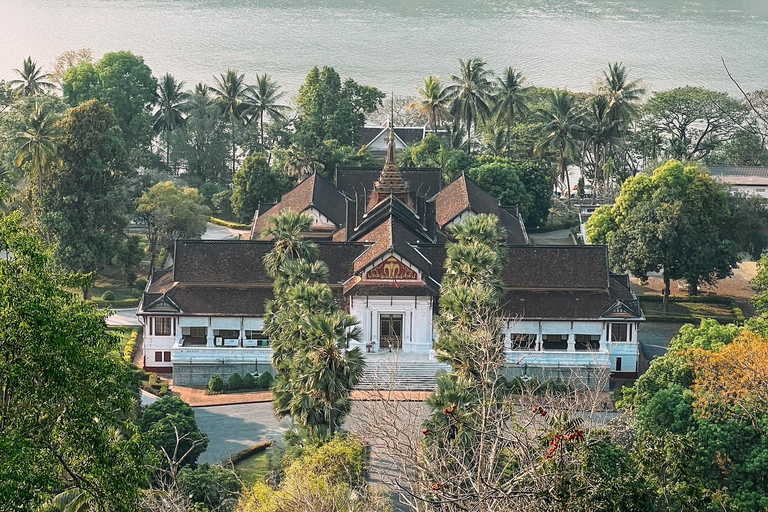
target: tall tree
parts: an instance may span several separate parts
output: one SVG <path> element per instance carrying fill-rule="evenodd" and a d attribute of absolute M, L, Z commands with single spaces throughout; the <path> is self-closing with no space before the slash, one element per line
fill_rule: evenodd
<path fill-rule="evenodd" d="M 496 87 L 496 101 L 492 113 L 504 122 L 506 127 L 506 147 L 507 157 L 511 159 L 511 148 L 510 139 L 513 126 L 518 117 L 528 111 L 528 103 L 530 99 L 529 90 L 525 85 L 526 78 L 522 73 L 517 71 L 511 67 L 507 67 L 503 76 L 497 77 L 495 85 Z"/>
<path fill-rule="evenodd" d="M 557 156 L 557 174 L 561 183 L 565 182 L 567 189 L 567 199 L 570 203 L 571 186 L 567 167 L 569 159 L 575 159 L 579 151 L 578 141 L 582 120 L 582 112 L 574 96 L 567 91 L 555 90 L 547 94 L 545 107 L 536 110 L 536 115 L 541 124 L 539 131 L 540 139 L 537 143 L 535 149 L 537 155 L 543 156 L 546 151 L 554 151 Z"/>
<path fill-rule="evenodd" d="M 219 78 L 214 77 L 217 86 L 209 89 L 214 94 L 215 102 L 219 108 L 222 118 L 227 121 L 229 125 L 232 156 L 232 175 L 234 175 L 237 161 L 236 156 L 236 151 L 237 131 L 244 122 L 244 113 L 248 107 L 246 101 L 247 86 L 244 80 L 244 74 L 240 74 L 234 70 L 228 70 L 226 74 L 222 74 Z"/>
<path fill-rule="evenodd" d="M 612 116 L 611 100 L 603 94 L 598 94 L 589 98 L 586 103 L 586 107 L 582 122 L 585 151 L 588 156 L 585 167 L 591 167 L 592 172 L 594 192 L 599 194 L 608 188 L 611 177 L 608 171 L 608 153 L 610 145 L 620 139 L 620 121 Z"/>
<path fill-rule="evenodd" d="M 128 171 L 127 156 L 119 128 L 111 108 L 93 100 L 69 110 L 57 124 L 61 134 L 59 149 L 60 164 L 53 168 L 50 185 L 44 193 L 40 217 L 43 230 L 56 244 L 56 258 L 67 270 L 90 274 L 105 267 L 117 252 L 125 235 L 128 205 L 123 192 L 124 179 Z M 83 283 L 84 298 L 90 297 L 91 279 Z"/>
<path fill-rule="evenodd" d="M 233 211 L 242 222 L 249 222 L 253 219 L 254 213 L 258 207 L 259 203 L 277 200 L 283 193 L 287 192 L 289 186 L 289 180 L 282 174 L 270 167 L 266 157 L 261 154 L 247 156 L 241 167 L 234 175 L 232 196 L 231 200 Z"/>
<path fill-rule="evenodd" d="M 485 119 L 490 115 L 493 96 L 492 73 L 486 69 L 486 62 L 481 59 L 460 59 L 460 74 L 451 76 L 453 84 L 447 87 L 447 92 L 452 101 L 451 110 L 454 116 L 464 122 L 467 130 L 467 153 L 471 154 L 471 146 L 472 126 Z"/>
<path fill-rule="evenodd" d="M 246 100 L 248 107 L 243 114 L 249 117 L 249 122 L 253 122 L 254 119 L 258 119 L 260 135 L 260 143 L 262 150 L 265 150 L 264 139 L 264 128 L 265 116 L 272 120 L 272 122 L 283 123 L 287 121 L 286 115 L 291 111 L 290 107 L 280 103 L 283 99 L 285 94 L 277 83 L 273 81 L 269 74 L 257 75 L 256 84 L 248 88 L 246 92 Z"/>
<path fill-rule="evenodd" d="M 610 115 L 612 120 L 625 127 L 638 117 L 639 105 L 646 91 L 641 85 L 639 80 L 629 80 L 629 73 L 623 63 L 610 63 L 607 71 L 603 72 L 603 81 L 598 85 L 599 92 L 608 98 Z"/>
<path fill-rule="evenodd" d="M 413 109 L 417 110 L 428 117 L 433 132 L 436 132 L 438 124 L 449 115 L 448 107 L 451 101 L 448 89 L 442 87 L 439 76 L 431 75 L 424 78 L 423 86 L 415 86 L 420 99 L 409 104 L 408 109 Z"/>
<path fill-rule="evenodd" d="M 184 85 L 183 81 L 177 82 L 175 78 L 169 74 L 165 74 L 161 80 L 157 90 L 155 102 L 156 108 L 153 118 L 154 122 L 153 128 L 157 134 L 164 134 L 166 146 L 166 165 L 170 170 L 171 138 L 171 133 L 176 129 L 183 126 L 185 122 L 185 117 L 186 103 L 189 95 L 183 89 Z"/>
<path fill-rule="evenodd" d="M 56 87 L 53 83 L 47 81 L 51 76 L 42 72 L 42 69 L 37 66 L 37 63 L 29 57 L 24 59 L 22 69 L 16 69 L 12 70 L 21 78 L 9 81 L 8 84 L 15 95 L 20 96 L 36 96 Z"/>
<path fill-rule="evenodd" d="M 37 176 L 38 188 L 38 195 L 42 198 L 44 187 L 44 177 L 50 167 L 57 159 L 60 132 L 56 124 L 57 119 L 55 115 L 37 105 L 30 119 L 27 128 L 22 132 L 17 133 L 15 141 L 19 146 L 14 163 L 18 168 L 29 162 L 32 172 Z"/>
<path fill-rule="evenodd" d="M 0 246 L 14 257 L 0 259 L 0 326 L 0 439 L 0 502 L 3 510 L 34 510 L 51 496 L 68 488 L 85 495 L 100 510 L 127 512 L 137 510 L 139 489 L 146 482 L 149 451 L 134 427 L 123 420 L 134 412 L 133 378 L 117 352 L 119 339 L 107 330 L 104 313 L 78 299 L 63 287 L 72 286 L 82 277 L 58 271 L 39 241 L 28 234 L 21 212 L 0 218 Z"/>

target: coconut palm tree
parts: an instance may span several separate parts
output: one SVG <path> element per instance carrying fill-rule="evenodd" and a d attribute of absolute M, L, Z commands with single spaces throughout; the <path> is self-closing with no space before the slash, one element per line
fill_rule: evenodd
<path fill-rule="evenodd" d="M 424 78 L 424 87 L 414 86 L 422 100 L 413 102 L 408 105 L 408 109 L 417 110 L 428 118 L 433 132 L 436 132 L 438 123 L 449 115 L 448 108 L 451 101 L 448 89 L 442 87 L 439 76 L 431 75 Z"/>
<path fill-rule="evenodd" d="M 262 237 L 272 237 L 275 241 L 274 249 L 264 256 L 264 265 L 269 275 L 274 279 L 280 275 L 281 266 L 287 259 L 304 259 L 310 261 L 316 261 L 318 253 L 318 246 L 313 242 L 305 239 L 303 234 L 310 231 L 314 221 L 311 216 L 305 213 L 299 213 L 287 210 L 280 214 L 270 217 L 267 225 L 262 232 Z"/>
<path fill-rule="evenodd" d="M 320 314 L 312 315 L 304 327 L 307 338 L 307 346 L 309 357 L 309 363 L 301 378 L 303 388 L 309 395 L 318 397 L 325 408 L 329 437 L 333 437 L 338 423 L 350 409 L 349 394 L 353 387 L 358 384 L 362 376 L 365 365 L 361 351 L 358 347 L 350 350 L 346 350 L 350 341 L 355 340 L 360 341 L 361 331 L 356 318 L 342 311 L 337 311 L 331 314 Z"/>
<path fill-rule="evenodd" d="M 447 95 L 452 101 L 451 111 L 454 116 L 463 121 L 466 127 L 468 139 L 467 144 L 467 153 L 471 154 L 471 144 L 472 126 L 490 116 L 490 106 L 493 100 L 492 73 L 485 68 L 486 64 L 484 60 L 478 59 L 460 59 L 460 74 L 451 76 L 454 83 L 446 88 Z"/>
<path fill-rule="evenodd" d="M 529 100 L 529 88 L 524 85 L 526 79 L 524 75 L 511 67 L 507 67 L 503 76 L 497 77 L 496 84 L 496 98 L 497 102 L 492 110 L 492 114 L 505 122 L 506 128 L 506 137 L 507 157 L 511 157 L 511 147 L 510 140 L 511 130 L 517 116 L 528 111 L 527 104 Z"/>
<path fill-rule="evenodd" d="M 581 132 L 582 113 L 574 96 L 567 91 L 559 90 L 549 91 L 546 100 L 546 108 L 536 110 L 536 116 L 542 124 L 539 133 L 541 138 L 534 148 L 537 155 L 542 156 L 548 151 L 554 151 L 557 155 L 557 170 L 560 183 L 565 182 L 567 189 L 567 199 L 570 204 L 570 181 L 567 169 L 568 159 L 577 157 L 579 150 L 578 138 Z"/>
<path fill-rule="evenodd" d="M 165 74 L 159 84 L 155 102 L 157 106 L 154 116 L 154 123 L 153 127 L 156 133 L 161 133 L 165 135 L 166 149 L 166 164 L 170 169 L 170 135 L 175 129 L 184 125 L 186 120 L 184 115 L 186 110 L 189 94 L 183 90 L 184 82 L 182 81 L 177 82 L 175 78 L 170 74 Z"/>
<path fill-rule="evenodd" d="M 41 68 L 36 65 L 38 64 L 29 57 L 24 59 L 22 69 L 12 70 L 22 78 L 9 81 L 8 84 L 11 88 L 14 94 L 20 96 L 35 96 L 55 87 L 53 83 L 46 81 L 51 75 L 43 73 Z"/>
<path fill-rule="evenodd" d="M 641 85 L 639 80 L 629 80 L 629 73 L 623 63 L 610 63 L 607 71 L 605 71 L 603 80 L 599 86 L 599 91 L 609 98 L 611 118 L 621 124 L 626 126 L 637 116 L 639 104 L 646 91 Z"/>
<path fill-rule="evenodd" d="M 585 150 L 590 155 L 594 173 L 593 185 L 596 192 L 604 189 L 611 175 L 606 174 L 608 155 L 608 147 L 619 140 L 619 121 L 613 118 L 610 99 L 606 95 L 598 94 L 589 99 L 586 104 L 586 108 L 583 118 L 583 130 Z"/>
<path fill-rule="evenodd" d="M 228 70 L 226 74 L 222 74 L 219 78 L 214 77 L 217 86 L 209 88 L 215 97 L 215 101 L 218 105 L 223 119 L 229 123 L 231 139 L 232 157 L 232 173 L 234 176 L 236 164 L 236 138 L 237 128 L 244 122 L 244 114 L 248 107 L 246 101 L 246 92 L 248 88 L 244 80 L 244 74 L 240 74 L 234 70 Z"/>
<path fill-rule="evenodd" d="M 80 489 L 72 488 L 61 492 L 53 497 L 50 501 L 46 502 L 39 510 L 39 512 L 91 512 L 100 509 L 92 496 Z"/>
<path fill-rule="evenodd" d="M 42 198 L 44 175 L 50 165 L 57 160 L 60 131 L 56 125 L 57 118 L 52 114 L 43 110 L 40 106 L 36 107 L 30 118 L 25 131 L 17 133 L 14 142 L 20 145 L 13 164 L 19 167 L 29 162 L 33 173 L 37 173 L 38 183 L 38 193 Z"/>
<path fill-rule="evenodd" d="M 256 84 L 248 88 L 246 92 L 246 102 L 249 106 L 243 114 L 249 118 L 249 123 L 258 118 L 259 123 L 260 137 L 260 145 L 264 150 L 264 119 L 265 115 L 270 118 L 273 122 L 283 123 L 287 121 L 287 114 L 291 111 L 291 107 L 278 103 L 284 98 L 285 94 L 277 83 L 273 81 L 269 74 L 257 75 Z"/>
<path fill-rule="evenodd" d="M 297 177 L 300 182 L 316 172 L 322 172 L 325 167 L 313 150 L 303 145 L 296 144 L 292 144 L 285 150 L 285 169 L 289 174 Z"/>

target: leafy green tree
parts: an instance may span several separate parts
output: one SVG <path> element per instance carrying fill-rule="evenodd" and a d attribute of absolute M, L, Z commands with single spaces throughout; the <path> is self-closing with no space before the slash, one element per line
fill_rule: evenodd
<path fill-rule="evenodd" d="M 643 109 L 643 122 L 660 134 L 667 144 L 667 154 L 672 158 L 680 160 L 696 160 L 705 158 L 729 138 L 745 114 L 744 106 L 726 93 L 711 91 L 696 87 L 685 87 L 654 93 Z"/>
<path fill-rule="evenodd" d="M 762 256 L 757 263 L 757 271 L 756 276 L 752 279 L 751 284 L 756 287 L 758 292 L 750 301 L 760 315 L 768 312 L 768 256 Z"/>
<path fill-rule="evenodd" d="M 14 95 L 21 96 L 36 96 L 44 93 L 48 90 L 55 88 L 54 84 L 45 80 L 50 79 L 50 75 L 43 73 L 34 60 L 29 57 L 24 59 L 22 69 L 15 69 L 13 70 L 20 78 L 9 81 L 8 83 Z"/>
<path fill-rule="evenodd" d="M 527 226 L 534 228 L 540 226 L 547 220 L 552 202 L 552 197 L 553 183 L 551 173 L 545 163 L 538 161 L 536 159 L 518 164 L 520 169 L 520 178 L 527 192 L 532 197 L 532 202 L 528 209 L 527 213 L 524 217 L 524 221 Z"/>
<path fill-rule="evenodd" d="M 449 90 L 441 85 L 439 76 L 431 75 L 424 78 L 424 83 L 422 87 L 416 86 L 416 90 L 421 100 L 412 102 L 408 105 L 408 109 L 417 110 L 428 117 L 432 131 L 435 132 L 440 121 L 448 117 L 449 115 L 448 107 L 450 103 L 450 97 Z"/>
<path fill-rule="evenodd" d="M 145 408 L 137 421 L 138 425 L 155 448 L 174 460 L 180 462 L 180 467 L 190 466 L 194 467 L 200 454 L 204 452 L 208 443 L 208 436 L 198 428 L 193 409 L 186 403 L 177 397 L 165 396 Z"/>
<path fill-rule="evenodd" d="M 283 99 L 285 94 L 277 83 L 273 81 L 269 74 L 257 75 L 256 84 L 251 87 L 246 91 L 248 107 L 244 114 L 249 117 L 249 123 L 258 120 L 259 132 L 259 143 L 263 151 L 265 147 L 264 129 L 265 125 L 265 116 L 275 123 L 287 123 L 287 116 L 291 110 L 289 106 L 280 103 Z"/>
<path fill-rule="evenodd" d="M 523 218 L 527 218 L 533 205 L 533 196 L 526 189 L 523 183 L 520 168 L 508 161 L 497 159 L 469 169 L 467 174 L 487 192 L 497 199 L 502 206 L 518 206 Z"/>
<path fill-rule="evenodd" d="M 146 235 L 151 256 L 150 263 L 150 273 L 155 265 L 157 255 L 162 248 L 170 249 L 176 239 L 187 238 L 199 238 L 205 231 L 210 212 L 209 208 L 203 204 L 203 197 L 198 190 L 189 187 L 179 188 L 171 180 L 157 184 L 149 190 L 144 192 L 137 202 L 136 214 L 146 227 Z"/>
<path fill-rule="evenodd" d="M 177 82 L 175 78 L 169 74 L 163 76 L 158 88 L 155 101 L 156 109 L 153 116 L 154 122 L 153 128 L 156 133 L 164 135 L 166 147 L 166 166 L 170 168 L 171 142 L 171 135 L 174 130 L 183 126 L 186 120 L 184 114 L 188 97 L 188 93 L 183 90 L 184 81 Z"/>
<path fill-rule="evenodd" d="M 491 79 L 492 73 L 486 69 L 486 62 L 480 59 L 460 59 L 460 74 L 451 76 L 454 83 L 446 88 L 447 93 L 452 101 L 451 112 L 455 118 L 462 121 L 467 131 L 467 153 L 471 155 L 471 148 L 472 126 L 490 117 L 493 98 L 493 85 Z"/>
<path fill-rule="evenodd" d="M 605 241 L 591 237 L 590 242 L 603 241 L 608 242 L 612 265 L 616 268 L 630 271 L 633 275 L 645 278 L 649 272 L 662 272 L 664 284 L 664 303 L 667 308 L 671 280 L 686 279 L 690 285 L 691 293 L 696 293 L 699 283 L 712 283 L 727 276 L 738 263 L 738 246 L 734 241 L 729 220 L 731 214 L 726 190 L 696 166 L 685 167 L 680 162 L 671 161 L 654 171 L 651 176 L 639 175 L 626 181 L 620 195 L 611 211 L 613 227 L 606 222 L 605 209 L 588 222 L 588 236 L 605 236 Z M 616 226 L 611 232 L 605 230 Z"/>
<path fill-rule="evenodd" d="M 567 168 L 569 160 L 575 159 L 579 152 L 578 140 L 581 128 L 582 114 L 575 97 L 567 91 L 556 90 L 549 93 L 546 97 L 546 106 L 537 110 L 536 115 L 541 124 L 539 133 L 540 138 L 535 147 L 536 154 L 541 157 L 549 150 L 557 154 L 557 175 L 561 183 L 565 182 L 567 189 L 567 197 L 570 202 L 570 179 Z"/>
<path fill-rule="evenodd" d="M 158 84 L 150 69 L 144 62 L 143 58 L 127 51 L 120 51 L 106 54 L 94 66 L 89 62 L 84 62 L 68 70 L 65 74 L 62 89 L 66 100 L 73 107 L 89 100 L 95 99 L 110 106 L 121 129 L 131 161 L 135 163 L 144 163 L 149 150 L 153 135 L 150 107 L 155 101 Z"/>
<path fill-rule="evenodd" d="M 71 109 L 62 117 L 57 126 L 61 133 L 58 149 L 59 164 L 52 169 L 50 184 L 43 196 L 40 216 L 43 232 L 56 244 L 56 260 L 69 270 L 90 274 L 105 267 L 117 252 L 125 236 L 124 231 L 127 224 L 128 203 L 122 193 L 128 167 L 125 147 L 112 111 L 109 107 L 93 100 Z M 90 295 L 91 279 L 83 282 L 83 294 L 86 299 Z"/>
<path fill-rule="evenodd" d="M 621 134 L 620 120 L 624 114 L 617 114 L 612 107 L 611 100 L 607 95 L 598 94 L 589 98 L 586 103 L 586 108 L 583 118 L 583 137 L 587 159 L 585 163 L 592 177 L 593 191 L 597 193 L 607 189 L 609 185 L 610 176 L 608 163 L 609 155 L 609 149 L 618 142 Z"/>
<path fill-rule="evenodd" d="M 69 489 L 84 495 L 101 510 L 136 511 L 139 487 L 145 483 L 149 451 L 133 425 L 124 421 L 134 410 L 133 378 L 117 353 L 119 339 L 107 330 L 104 313 L 79 300 L 63 287 L 75 285 L 81 276 L 58 272 L 38 240 L 30 236 L 20 211 L 0 219 L 0 246 L 14 256 L 0 259 L 0 326 L 0 391 L 0 501 L 4 510 L 33 510 L 59 492 Z"/>
<path fill-rule="evenodd" d="M 353 146 L 358 144 L 366 115 L 373 113 L 381 104 L 384 94 L 376 88 L 359 84 L 351 78 L 342 81 L 338 73 L 331 67 L 315 68 L 308 74 L 304 83 L 300 88 L 296 101 L 299 109 L 299 118 L 296 124 L 297 132 L 296 136 L 300 145 L 312 147 L 326 140 L 335 140 L 342 146 Z"/>
<path fill-rule="evenodd" d="M 511 67 L 507 67 L 503 76 L 497 78 L 496 83 L 497 92 L 496 95 L 496 103 L 493 108 L 492 114 L 496 116 L 505 123 L 506 129 L 504 132 L 506 139 L 506 157 L 510 159 L 512 154 L 510 140 L 512 127 L 518 120 L 517 118 L 528 111 L 528 103 L 530 90 L 525 85 L 526 78 L 522 73 Z"/>
<path fill-rule="evenodd" d="M 194 468 L 188 467 L 181 469 L 178 476 L 179 486 L 183 494 L 189 497 L 193 503 L 205 506 L 207 510 L 223 512 L 228 512 L 235 509 L 242 489 L 242 484 L 235 473 L 218 465 L 201 464 Z"/>
<path fill-rule="evenodd" d="M 289 184 L 285 176 L 270 167 L 265 155 L 258 154 L 246 157 L 240 169 L 235 174 L 231 201 L 233 211 L 241 222 L 249 222 L 253 217 L 254 213 L 258 207 L 259 203 L 273 201 L 280 198 L 283 193 L 287 192 Z"/>
<path fill-rule="evenodd" d="M 29 162 L 33 175 L 37 175 L 38 193 L 41 197 L 44 189 L 44 178 L 52 164 L 56 162 L 58 155 L 58 146 L 60 133 L 56 124 L 57 118 L 53 113 L 43 110 L 39 105 L 33 113 L 25 130 L 16 134 L 15 142 L 19 145 L 14 163 L 18 167 L 22 167 L 25 163 Z"/>

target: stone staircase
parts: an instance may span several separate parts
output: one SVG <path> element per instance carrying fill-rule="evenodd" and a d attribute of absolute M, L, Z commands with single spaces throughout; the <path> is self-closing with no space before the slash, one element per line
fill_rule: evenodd
<path fill-rule="evenodd" d="M 365 369 L 361 381 L 355 388 L 359 390 L 372 390 L 421 391 L 433 391 L 435 386 L 435 378 L 438 371 L 449 371 L 451 366 L 431 361 L 373 361 L 367 360 Z"/>

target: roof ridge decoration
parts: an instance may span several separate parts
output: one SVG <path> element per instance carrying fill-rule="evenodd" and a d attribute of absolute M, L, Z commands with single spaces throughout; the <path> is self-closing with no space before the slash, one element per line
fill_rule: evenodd
<path fill-rule="evenodd" d="M 390 123 L 387 147 L 386 159 L 379 180 L 375 182 L 375 189 L 378 193 L 399 194 L 407 194 L 409 190 L 408 185 L 403 179 L 402 175 L 396 163 L 396 151 L 394 122 L 393 119 Z"/>

